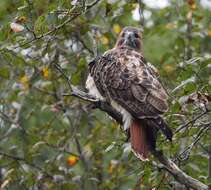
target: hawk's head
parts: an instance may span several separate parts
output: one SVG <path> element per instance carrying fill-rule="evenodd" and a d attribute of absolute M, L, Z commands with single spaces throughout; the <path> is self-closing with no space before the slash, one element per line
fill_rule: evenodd
<path fill-rule="evenodd" d="M 125 27 L 120 34 L 116 43 L 115 47 L 129 47 L 136 50 L 136 51 L 140 51 L 141 50 L 141 46 L 142 34 L 141 29 L 134 27 Z"/>

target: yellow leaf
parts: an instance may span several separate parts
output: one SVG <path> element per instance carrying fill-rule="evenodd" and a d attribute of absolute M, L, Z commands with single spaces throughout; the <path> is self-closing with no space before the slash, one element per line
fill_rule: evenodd
<path fill-rule="evenodd" d="M 29 86 L 29 78 L 25 75 L 20 78 L 20 82 L 23 86 L 25 91 L 26 90 L 27 90 Z"/>
<path fill-rule="evenodd" d="M 23 75 L 20 79 L 20 81 L 23 85 L 23 83 L 28 83 L 29 79 L 25 74 L 24 77 Z"/>
<path fill-rule="evenodd" d="M 22 24 L 14 23 L 14 22 L 10 24 L 10 28 L 11 28 L 13 32 L 22 32 L 24 30 L 24 26 L 20 25 Z"/>
<path fill-rule="evenodd" d="M 195 3 L 191 5 L 191 9 L 194 10 L 196 9 L 196 4 Z"/>
<path fill-rule="evenodd" d="M 21 24 L 26 23 L 27 19 L 25 16 L 21 16 L 16 19 L 16 23 L 17 23 Z"/>
<path fill-rule="evenodd" d="M 101 37 L 101 41 L 103 45 L 108 45 L 109 41 L 109 40 L 105 35 Z"/>
<path fill-rule="evenodd" d="M 78 162 L 79 158 L 77 156 L 71 155 L 67 158 L 67 162 L 69 166 L 73 166 Z"/>
<path fill-rule="evenodd" d="M 121 31 L 121 26 L 118 24 L 114 24 L 113 27 L 113 31 L 117 34 L 119 34 Z"/>
<path fill-rule="evenodd" d="M 118 161 L 115 160 L 111 160 L 108 168 L 108 173 L 110 174 L 114 173 L 113 172 L 116 168 L 118 164 Z"/>
<path fill-rule="evenodd" d="M 173 29 L 177 28 L 177 25 L 174 23 L 167 23 L 165 26 L 166 29 Z"/>
<path fill-rule="evenodd" d="M 49 77 L 49 71 L 48 67 L 44 67 L 42 70 L 42 74 L 45 79 L 48 79 Z"/>
<path fill-rule="evenodd" d="M 114 166 L 111 164 L 109 164 L 108 173 L 111 174 L 113 173 Z"/>
<path fill-rule="evenodd" d="M 168 64 L 166 65 L 164 65 L 164 70 L 168 73 L 170 74 L 171 73 L 174 71 L 174 67 L 172 65 Z"/>
<path fill-rule="evenodd" d="M 207 32 L 207 35 L 210 36 L 211 36 L 211 30 L 210 28 Z"/>
<path fill-rule="evenodd" d="M 192 10 L 195 10 L 196 8 L 196 4 L 195 0 L 187 0 L 187 2 Z"/>

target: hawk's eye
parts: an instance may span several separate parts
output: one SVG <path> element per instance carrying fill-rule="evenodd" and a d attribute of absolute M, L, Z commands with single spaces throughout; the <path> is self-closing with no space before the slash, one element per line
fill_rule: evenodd
<path fill-rule="evenodd" d="M 136 33 L 134 33 L 134 37 L 137 38 L 139 38 L 139 35 Z"/>

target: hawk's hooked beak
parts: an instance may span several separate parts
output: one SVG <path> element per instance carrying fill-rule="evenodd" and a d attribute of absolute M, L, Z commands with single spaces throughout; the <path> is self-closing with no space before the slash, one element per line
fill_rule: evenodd
<path fill-rule="evenodd" d="M 136 40 L 131 32 L 130 34 L 129 32 L 128 37 L 128 42 L 130 45 L 132 47 L 136 48 Z"/>

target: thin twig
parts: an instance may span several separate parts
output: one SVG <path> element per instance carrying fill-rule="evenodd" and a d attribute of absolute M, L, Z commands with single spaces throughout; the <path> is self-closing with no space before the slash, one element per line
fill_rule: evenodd
<path fill-rule="evenodd" d="M 207 125 L 204 127 L 200 129 L 193 142 L 186 148 L 185 149 L 184 151 L 177 156 L 177 159 L 182 160 L 187 160 L 193 147 L 197 144 L 202 137 L 209 129 L 209 128 L 211 125 L 209 125 L 211 124 Z"/>
<path fill-rule="evenodd" d="M 189 121 L 183 125 L 177 128 L 175 132 L 173 133 L 177 133 L 188 126 L 188 125 L 192 124 L 197 120 L 209 112 L 209 110 L 207 110 L 205 111 L 199 115 L 195 117 L 195 118 L 190 121 Z"/>
<path fill-rule="evenodd" d="M 38 166 L 33 163 L 30 162 L 25 159 L 26 158 L 16 156 L 0 151 L 0 155 L 1 155 L 7 158 L 14 160 L 14 161 L 23 162 L 28 165 L 42 172 L 45 176 L 50 178 L 53 179 L 53 176 L 47 172 L 42 168 Z"/>

